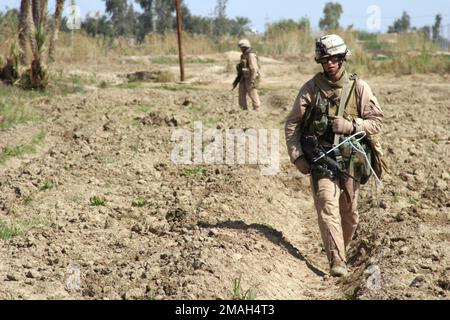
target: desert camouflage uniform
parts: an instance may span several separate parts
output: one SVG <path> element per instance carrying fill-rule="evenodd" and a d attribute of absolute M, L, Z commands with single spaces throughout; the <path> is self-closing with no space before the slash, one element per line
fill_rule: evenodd
<path fill-rule="evenodd" d="M 358 195 L 360 188 L 360 184 L 352 179 L 348 179 L 344 183 L 324 177 L 317 179 L 311 177 L 311 187 L 317 212 L 321 235 L 330 264 L 334 254 L 338 254 L 342 261 L 346 262 L 346 251 L 358 224 L 359 218 L 357 207 Z M 301 88 L 285 124 L 285 133 L 287 146 L 291 162 L 295 163 L 303 153 L 300 143 L 301 133 L 300 126 L 306 110 L 314 105 L 319 91 L 328 96 L 340 97 L 342 89 L 342 79 L 336 83 L 329 81 L 330 87 L 323 80 L 326 75 L 318 74 Z M 381 130 L 383 119 L 383 113 L 377 100 L 368 84 L 361 79 L 357 79 L 344 115 L 350 121 L 354 120 L 356 124 L 356 132 L 364 131 L 368 136 L 374 136 Z M 339 104 L 339 99 L 335 107 L 337 111 Z"/>
<path fill-rule="evenodd" d="M 244 70 L 243 76 L 239 84 L 239 104 L 242 109 L 246 110 L 248 109 L 247 102 L 247 95 L 249 96 L 252 102 L 253 109 L 257 110 L 260 108 L 261 104 L 259 96 L 257 92 L 256 86 L 259 79 L 259 69 L 257 57 L 250 47 L 241 55 L 241 66 Z"/>

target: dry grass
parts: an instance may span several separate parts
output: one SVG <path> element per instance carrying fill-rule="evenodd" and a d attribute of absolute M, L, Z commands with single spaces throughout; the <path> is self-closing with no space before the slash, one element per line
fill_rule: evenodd
<path fill-rule="evenodd" d="M 56 60 L 65 64 L 77 63 L 89 61 L 95 61 L 103 57 L 107 57 L 110 53 L 107 41 L 99 38 L 93 38 L 77 32 L 72 33 L 67 33 L 61 32 L 58 39 L 57 56 Z"/>
<path fill-rule="evenodd" d="M 154 34 L 147 36 L 144 42 L 139 44 L 133 39 L 117 38 L 111 41 L 98 38 L 89 37 L 79 32 L 72 34 L 66 33 L 61 33 L 58 49 L 58 61 L 64 61 L 64 63 L 79 62 L 90 60 L 106 59 L 121 56 L 139 56 L 148 55 L 153 56 L 174 55 L 178 55 L 178 47 L 176 34 L 170 33 L 163 35 Z M 312 51 L 314 44 L 310 35 L 305 32 L 299 31 L 295 32 L 291 32 L 250 37 L 253 46 L 259 54 L 274 56 L 287 55 L 295 55 Z M 234 50 L 238 50 L 237 45 L 238 38 L 228 37 L 215 41 L 205 36 L 200 36 L 184 34 L 183 39 L 184 44 L 183 48 L 185 55 L 201 55 Z"/>
<path fill-rule="evenodd" d="M 335 32 L 341 35 L 351 49 L 352 53 L 349 61 L 353 70 L 359 73 L 370 73 L 381 74 L 386 73 L 405 74 L 434 72 L 443 73 L 450 72 L 450 61 L 448 57 L 436 55 L 437 49 L 435 45 L 418 34 L 412 33 L 400 34 L 391 38 L 395 40 L 393 44 L 371 35 L 369 40 L 362 41 L 358 39 L 358 33 L 354 31 L 345 31 L 339 30 Z M 111 60 L 123 56 L 150 56 L 155 59 L 176 59 L 178 51 L 176 33 L 161 35 L 154 34 L 147 36 L 144 42 L 139 44 L 133 39 L 120 38 L 114 39 L 91 38 L 79 31 L 72 33 L 61 33 L 57 53 L 57 61 L 62 64 L 83 63 L 90 61 L 108 64 Z M 261 55 L 283 58 L 314 53 L 314 38 L 308 31 L 302 30 L 285 31 L 273 32 L 263 36 L 257 35 L 249 37 L 255 50 Z M 193 63 L 202 61 L 194 61 L 196 56 L 229 51 L 238 51 L 236 45 L 238 38 L 229 37 L 214 40 L 207 37 L 184 34 L 184 52 L 186 56 L 194 57 Z M 7 46 L 13 39 L 6 39 L 4 44 L 0 44 L 0 53 L 6 54 L 9 48 Z M 234 61 L 226 64 L 226 72 L 234 73 Z M 170 75 L 162 75 L 161 82 L 171 81 Z"/>
<path fill-rule="evenodd" d="M 177 34 L 173 33 L 169 33 L 164 35 L 160 35 L 154 34 L 147 36 L 142 46 L 142 50 L 144 54 L 152 55 L 173 54 L 178 54 Z M 217 48 L 214 41 L 205 36 L 195 36 L 188 34 L 183 34 L 183 50 L 186 55 L 194 55 L 209 54 L 217 52 Z"/>
<path fill-rule="evenodd" d="M 281 32 L 269 33 L 266 37 L 261 40 L 257 39 L 254 40 L 256 47 L 260 47 L 259 52 L 268 55 L 276 56 L 285 55 L 289 56 L 294 55 L 309 53 L 314 50 L 314 42 L 312 37 L 308 31 L 304 30 L 293 30 L 286 32 Z"/>
<path fill-rule="evenodd" d="M 358 73 L 382 74 L 391 73 L 398 75 L 402 75 L 420 73 L 437 73 L 441 74 L 450 72 L 450 57 L 437 54 L 438 50 L 435 44 L 423 38 L 423 36 L 415 33 L 406 33 L 393 36 L 394 42 L 386 42 L 377 38 L 371 41 L 365 42 L 358 40 L 356 31 L 335 31 L 342 36 L 351 50 L 351 55 L 348 59 L 352 70 Z"/>
<path fill-rule="evenodd" d="M 171 71 L 161 71 L 158 76 L 156 80 L 156 82 L 161 83 L 165 83 L 174 82 L 176 77 L 175 76 Z"/>
<path fill-rule="evenodd" d="M 375 61 L 368 64 L 368 71 L 375 74 L 393 73 L 399 75 L 421 73 L 434 73 L 441 74 L 450 73 L 450 56 L 433 55 L 427 52 L 423 52 L 421 53 L 401 53 L 392 59 L 384 61 Z"/>

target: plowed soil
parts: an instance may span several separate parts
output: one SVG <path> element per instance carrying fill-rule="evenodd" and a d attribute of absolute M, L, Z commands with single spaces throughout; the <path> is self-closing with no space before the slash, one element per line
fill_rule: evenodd
<path fill-rule="evenodd" d="M 21 230 L 16 237 L 0 240 L 0 299 L 219 299 L 242 298 L 271 299 L 448 299 L 450 295 L 450 265 L 449 130 L 450 83 L 446 75 L 375 76 L 359 75 L 372 86 L 385 114 L 382 142 L 390 172 L 384 178 L 384 188 L 377 187 L 373 180 L 363 187 L 360 203 L 361 222 L 349 253 L 350 274 L 345 280 L 328 277 L 328 265 L 321 241 L 309 185 L 309 177 L 302 176 L 289 161 L 284 139 L 284 121 L 302 84 L 314 75 L 313 61 L 303 58 L 282 61 L 262 57 L 263 75 L 260 90 L 263 107 L 259 112 L 243 112 L 237 104 L 237 91 L 230 92 L 234 75 L 227 72 L 227 63 L 237 63 L 240 54 L 232 52 L 203 58 L 187 65 L 188 79 L 185 84 L 144 82 L 127 83 L 127 73 L 162 68 L 177 72 L 176 65 L 156 65 L 147 57 L 132 63 L 118 59 L 110 64 L 56 66 L 63 75 L 76 75 L 83 85 L 81 92 L 40 96 L 27 102 L 42 120 L 22 124 L 0 131 L 0 148 L 29 143 L 38 132 L 45 132 L 45 138 L 35 152 L 12 158 L 0 165 L 0 221 Z M 214 164 L 176 165 L 170 157 L 176 143 L 170 139 L 177 129 L 193 130 L 193 121 L 201 121 L 204 128 L 279 129 L 279 167 L 277 175 L 261 175 L 261 166 Z M 240 284 L 242 291 L 239 296 L 235 284 Z M 105 199 L 96 202 L 94 196 Z"/>

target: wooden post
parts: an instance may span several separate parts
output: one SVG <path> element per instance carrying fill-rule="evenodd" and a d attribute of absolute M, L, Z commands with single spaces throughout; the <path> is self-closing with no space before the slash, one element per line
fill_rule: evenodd
<path fill-rule="evenodd" d="M 179 49 L 179 53 L 180 73 L 180 79 L 181 81 L 185 81 L 184 62 L 182 44 L 182 22 L 181 15 L 180 0 L 176 0 L 176 5 L 177 25 L 178 45 Z"/>
<path fill-rule="evenodd" d="M 448 31 L 447 34 L 447 48 L 450 53 L 450 24 L 447 24 Z"/>

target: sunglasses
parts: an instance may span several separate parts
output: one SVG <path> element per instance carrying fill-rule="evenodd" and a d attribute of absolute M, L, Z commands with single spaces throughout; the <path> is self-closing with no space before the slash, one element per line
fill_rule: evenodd
<path fill-rule="evenodd" d="M 338 62 L 342 60 L 342 57 L 340 56 L 329 56 L 331 57 L 325 57 L 317 60 L 320 64 L 324 64 L 328 62 L 329 61 L 333 62 L 334 63 Z"/>

